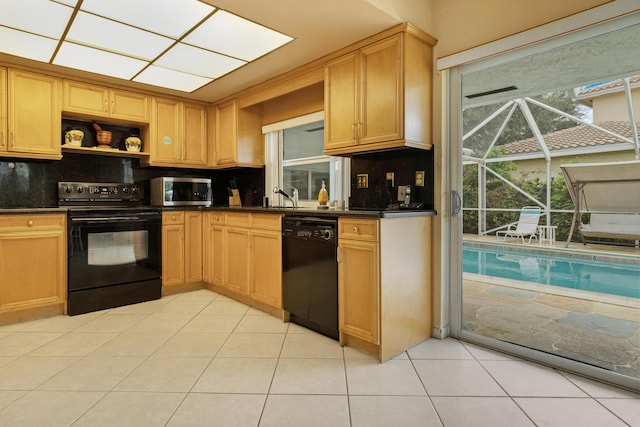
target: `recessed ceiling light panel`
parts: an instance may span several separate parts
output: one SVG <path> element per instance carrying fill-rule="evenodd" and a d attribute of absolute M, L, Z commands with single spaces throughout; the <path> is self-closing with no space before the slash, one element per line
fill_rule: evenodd
<path fill-rule="evenodd" d="M 54 64 L 77 69 L 124 79 L 129 80 L 143 68 L 148 63 L 140 60 L 72 43 L 64 42 L 61 46 L 53 62 Z"/>
<path fill-rule="evenodd" d="M 3 27 L 0 27 L 0 52 L 6 53 L 12 55 L 26 58 L 44 62 L 48 62 L 53 54 L 58 43 L 57 40 L 47 38 Z"/>
<path fill-rule="evenodd" d="M 161 36 L 120 23 L 83 12 L 79 12 L 73 22 L 65 40 L 98 48 L 147 60 L 152 60 L 168 48 L 174 41 L 169 38 Z"/>
<path fill-rule="evenodd" d="M 195 0 L 84 0 L 80 9 L 93 13 L 176 39 L 182 36 L 189 30 L 209 14 L 216 10 L 216 8 L 200 1 Z"/>
<path fill-rule="evenodd" d="M 229 72 L 246 64 L 246 62 L 242 61 L 195 47 L 180 43 L 173 48 L 153 63 L 162 67 L 176 70 L 211 78 L 217 78 Z"/>
<path fill-rule="evenodd" d="M 25 31 L 31 33 L 52 38 L 59 39 L 62 35 L 73 12 L 72 8 L 47 0 L 2 0 L 0 3 L 0 25 Z"/>
<path fill-rule="evenodd" d="M 293 40 L 288 36 L 224 11 L 219 11 L 182 40 L 186 43 L 247 61 L 253 60 Z"/>
<path fill-rule="evenodd" d="M 133 79 L 133 81 L 186 92 L 191 92 L 211 82 L 212 79 L 155 66 L 150 66 Z"/>

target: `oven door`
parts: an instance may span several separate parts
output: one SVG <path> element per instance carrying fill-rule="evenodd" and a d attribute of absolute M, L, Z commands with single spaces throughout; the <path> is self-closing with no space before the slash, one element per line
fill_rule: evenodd
<path fill-rule="evenodd" d="M 91 213 L 69 213 L 68 265 L 68 291 L 71 292 L 130 283 L 142 282 L 160 279 L 161 275 L 161 215 L 159 211 L 150 211 L 129 213 L 125 211 L 116 213 L 107 211 L 100 211 Z"/>

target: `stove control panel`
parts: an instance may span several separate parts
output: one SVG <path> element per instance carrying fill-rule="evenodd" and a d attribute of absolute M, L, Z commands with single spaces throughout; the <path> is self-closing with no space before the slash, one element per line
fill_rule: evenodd
<path fill-rule="evenodd" d="M 58 182 L 58 197 L 59 203 L 74 202 L 80 202 L 82 201 L 90 203 L 94 201 L 99 202 L 108 202 L 106 201 L 120 202 L 124 201 L 129 202 L 138 202 L 143 200 L 144 196 L 143 188 L 140 184 L 116 183 L 98 183 L 76 182 Z"/>

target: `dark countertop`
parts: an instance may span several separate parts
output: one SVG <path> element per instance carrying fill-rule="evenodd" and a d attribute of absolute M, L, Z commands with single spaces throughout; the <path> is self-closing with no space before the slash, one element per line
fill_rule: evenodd
<path fill-rule="evenodd" d="M 25 214 L 44 214 L 59 213 L 66 214 L 69 208 L 63 207 L 50 207 L 48 208 L 12 208 L 0 209 L 0 215 Z"/>
<path fill-rule="evenodd" d="M 332 209 L 317 209 L 302 207 L 297 208 L 287 207 L 236 207 L 218 206 L 208 207 L 185 206 L 181 207 L 165 207 L 161 210 L 188 210 L 211 211 L 283 214 L 289 216 L 308 216 L 341 217 L 378 218 L 393 218 L 415 216 L 434 216 L 438 213 L 434 210 L 376 210 Z M 69 207 L 48 207 L 46 208 L 14 208 L 0 209 L 0 215 L 23 214 L 37 214 L 66 213 Z"/>
<path fill-rule="evenodd" d="M 289 207 L 270 207 L 264 208 L 259 206 L 253 207 L 232 207 L 224 206 L 202 207 L 177 207 L 163 208 L 163 210 L 170 210 L 174 209 L 181 210 L 192 210 L 232 212 L 261 213 L 283 214 L 289 216 L 312 216 L 335 217 L 385 218 L 390 218 L 416 216 L 434 216 L 438 213 L 434 210 L 374 210 L 346 209 L 318 209 L 302 207 L 295 208 Z"/>

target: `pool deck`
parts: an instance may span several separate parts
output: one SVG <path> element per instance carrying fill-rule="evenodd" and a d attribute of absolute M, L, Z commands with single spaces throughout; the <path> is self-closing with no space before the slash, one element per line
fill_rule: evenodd
<path fill-rule="evenodd" d="M 574 292 L 548 286 L 465 273 L 464 277 L 463 320 L 465 329 L 486 336 L 540 350 L 605 368 L 635 378 L 640 378 L 640 300 L 635 298 L 617 297 L 601 294 Z M 575 253 L 596 253 L 611 256 L 629 257 L 640 262 L 640 250 L 632 247 L 572 243 L 567 249 L 564 242 L 556 242 L 552 249 Z M 464 235 L 464 241 L 504 243 L 491 236 Z M 523 245 L 532 248 L 550 248 L 547 244 L 540 245 L 535 243 Z M 522 243 L 511 240 L 509 244 L 522 245 Z"/>

